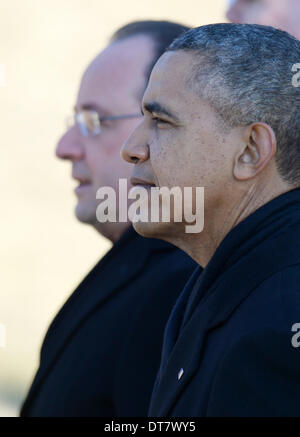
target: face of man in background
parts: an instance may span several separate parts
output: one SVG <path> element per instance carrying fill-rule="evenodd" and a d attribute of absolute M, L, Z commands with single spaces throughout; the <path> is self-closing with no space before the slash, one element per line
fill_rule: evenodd
<path fill-rule="evenodd" d="M 100 53 L 87 69 L 83 76 L 77 98 L 75 111 L 90 110 L 95 111 L 100 118 L 105 117 L 124 115 L 134 115 L 136 117 L 102 121 L 100 134 L 83 136 L 77 123 L 67 131 L 60 140 L 57 146 L 56 153 L 59 158 L 71 161 L 72 165 L 72 176 L 78 184 L 75 190 L 77 201 L 75 212 L 78 219 L 85 223 L 91 224 L 105 236 L 111 239 L 117 239 L 111 235 L 114 223 L 99 223 L 96 219 L 96 209 L 98 205 L 96 193 L 100 187 L 107 186 L 114 188 L 117 194 L 118 182 L 120 178 L 128 178 L 131 172 L 131 167 L 120 158 L 120 150 L 122 145 L 134 128 L 141 122 L 140 113 L 140 104 L 146 80 L 146 70 L 154 55 L 153 41 L 148 36 L 134 36 L 111 44 L 104 51 Z M 87 114 L 86 119 L 90 120 L 91 116 Z"/>
<path fill-rule="evenodd" d="M 269 25 L 288 32 L 300 40 L 300 9 L 299 0 L 233 0 L 227 12 L 227 17 L 231 22 L 238 23 Z"/>

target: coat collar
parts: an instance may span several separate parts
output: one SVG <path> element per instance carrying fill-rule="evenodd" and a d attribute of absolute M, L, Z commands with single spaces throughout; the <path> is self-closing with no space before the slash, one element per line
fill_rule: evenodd
<path fill-rule="evenodd" d="M 225 322 L 239 305 L 259 284 L 272 275 L 290 265 L 300 263 L 300 190 L 295 190 L 277 198 L 258 210 L 230 232 L 220 245 L 215 254 L 203 273 L 194 274 L 180 299 L 175 306 L 168 323 L 165 333 L 161 365 L 153 393 L 149 412 L 150 416 L 168 416 L 177 399 L 184 390 L 199 367 L 205 340 L 210 330 Z M 178 381 L 178 373 L 181 368 L 185 369 L 183 375 Z"/>
<path fill-rule="evenodd" d="M 94 309 L 103 303 L 121 288 L 125 287 L 129 283 L 138 275 L 139 275 L 147 262 L 148 258 L 153 252 L 174 250 L 174 246 L 160 240 L 144 238 L 140 236 L 131 227 L 123 235 L 120 239 L 98 263 L 91 271 L 69 298 L 58 313 L 52 322 L 45 337 L 41 351 L 41 363 L 38 371 L 24 405 L 22 409 L 23 414 L 32 397 L 42 382 L 49 372 L 70 338 L 73 334 L 89 316 Z"/>

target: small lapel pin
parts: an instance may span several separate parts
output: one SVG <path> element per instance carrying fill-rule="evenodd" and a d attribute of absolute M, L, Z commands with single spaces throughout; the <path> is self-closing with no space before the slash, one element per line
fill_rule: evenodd
<path fill-rule="evenodd" d="M 183 368 L 181 368 L 178 373 L 178 380 L 180 380 L 184 373 L 184 372 Z"/>

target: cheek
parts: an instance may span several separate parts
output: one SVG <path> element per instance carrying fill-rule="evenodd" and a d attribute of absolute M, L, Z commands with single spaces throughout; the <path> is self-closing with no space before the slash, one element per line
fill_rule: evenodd
<path fill-rule="evenodd" d="M 164 131 L 156 133 L 149 144 L 151 167 L 159 185 L 169 187 L 180 186 L 186 176 L 185 170 L 189 161 L 190 161 L 188 148 L 184 146 L 184 139 L 175 131 Z"/>
<path fill-rule="evenodd" d="M 154 175 L 157 183 L 161 186 L 170 186 L 171 175 L 174 174 L 174 165 L 176 165 L 175 150 L 174 144 L 175 140 L 169 131 L 165 131 L 161 132 L 158 130 L 154 130 L 152 137 L 148 144 L 149 146 L 149 158 Z"/>
<path fill-rule="evenodd" d="M 216 134 L 211 135 L 207 130 L 203 129 L 200 136 L 198 131 L 193 131 L 188 134 L 184 132 L 174 135 L 170 133 L 158 136 L 157 141 L 153 141 L 150 154 L 152 168 L 160 186 L 200 187 L 214 185 L 218 175 L 221 171 L 224 159 L 220 150 L 225 147 L 223 137 Z"/>
<path fill-rule="evenodd" d="M 132 172 L 132 167 L 133 166 L 121 159 L 120 152 L 121 146 L 111 139 L 111 141 L 107 141 L 104 143 L 95 144 L 90 148 L 86 154 L 86 162 L 93 179 L 96 190 L 101 186 L 109 186 L 114 188 L 118 187 L 119 178 L 129 178 Z"/>
<path fill-rule="evenodd" d="M 91 169 L 97 169 L 97 167 L 104 168 L 108 168 L 117 160 L 120 155 L 120 151 L 123 143 L 124 137 L 126 140 L 126 137 L 122 131 L 115 130 L 111 129 L 107 129 L 100 133 L 99 137 L 91 138 L 86 146 L 85 150 L 86 160 L 88 164 Z"/>
<path fill-rule="evenodd" d="M 111 169 L 113 162 L 113 150 L 109 148 L 110 145 L 107 141 L 104 145 L 102 142 L 98 141 L 96 142 L 93 138 L 93 143 L 90 143 L 86 148 L 85 157 L 85 161 L 94 184 L 96 190 L 101 186 L 111 186 L 111 173 L 115 173 L 113 169 Z"/>
<path fill-rule="evenodd" d="M 254 24 L 275 26 L 280 24 L 280 16 L 278 16 L 278 12 L 274 6 L 273 1 L 275 0 L 272 0 L 271 4 L 258 4 L 250 8 L 249 9 L 248 20 L 247 20 L 250 24 L 254 23 Z"/>
<path fill-rule="evenodd" d="M 262 22 L 264 18 L 264 12 L 265 6 L 262 5 L 264 4 L 258 4 L 255 0 L 252 4 L 252 2 L 245 2 L 241 1 L 239 6 L 236 7 L 236 13 L 235 17 L 239 22 L 251 24 L 263 24 Z"/>

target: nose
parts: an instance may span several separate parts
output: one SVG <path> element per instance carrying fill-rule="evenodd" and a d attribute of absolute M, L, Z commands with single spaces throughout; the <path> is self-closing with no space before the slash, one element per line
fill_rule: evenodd
<path fill-rule="evenodd" d="M 59 140 L 56 149 L 56 156 L 61 159 L 75 160 L 79 160 L 83 158 L 84 150 L 81 139 L 75 131 L 76 127 L 74 126 L 69 129 Z"/>
<path fill-rule="evenodd" d="M 147 161 L 149 157 L 149 148 L 143 132 L 143 123 L 141 123 L 132 133 L 127 140 L 123 145 L 121 149 L 121 155 L 122 159 L 132 164 L 137 164 L 144 161 Z"/>

